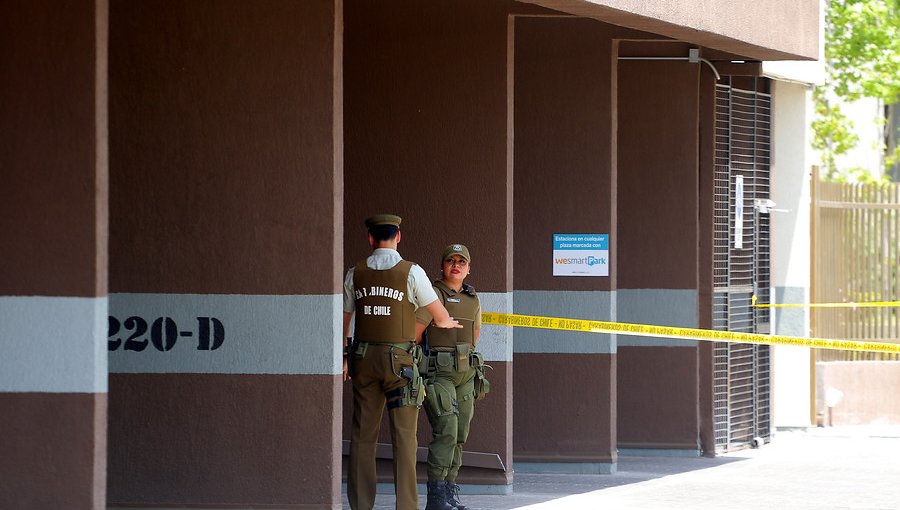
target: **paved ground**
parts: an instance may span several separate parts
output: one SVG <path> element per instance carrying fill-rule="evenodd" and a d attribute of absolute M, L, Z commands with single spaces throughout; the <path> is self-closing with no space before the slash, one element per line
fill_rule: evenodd
<path fill-rule="evenodd" d="M 678 509 L 704 510 L 737 509 L 819 510 L 828 509 L 900 509 L 900 427 L 838 427 L 834 428 L 776 432 L 772 442 L 758 449 L 741 451 L 712 458 L 620 457 L 616 475 L 514 474 L 513 495 L 461 495 L 461 501 L 473 510 Z M 393 495 L 379 494 L 376 504 L 376 510 L 394 509 Z M 420 509 L 425 507 L 424 493 L 420 498 Z"/>

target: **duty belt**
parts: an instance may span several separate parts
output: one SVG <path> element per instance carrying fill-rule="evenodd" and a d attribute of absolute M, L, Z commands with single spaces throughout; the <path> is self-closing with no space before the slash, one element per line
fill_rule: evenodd
<path fill-rule="evenodd" d="M 415 341 L 401 342 L 370 342 L 362 341 L 361 344 L 378 345 L 394 347 L 403 349 L 408 350 L 411 346 L 415 345 Z"/>
<path fill-rule="evenodd" d="M 457 352 L 457 348 L 455 346 L 451 347 L 439 346 L 430 346 L 429 351 L 432 354 L 439 352 Z M 474 352 L 475 348 L 470 344 L 464 344 L 469 346 L 470 352 Z"/>

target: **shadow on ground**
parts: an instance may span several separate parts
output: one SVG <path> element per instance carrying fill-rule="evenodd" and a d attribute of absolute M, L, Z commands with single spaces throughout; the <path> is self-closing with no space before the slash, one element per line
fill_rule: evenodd
<path fill-rule="evenodd" d="M 563 497 L 662 478 L 668 476 L 712 468 L 746 460 L 739 457 L 654 457 L 620 456 L 618 460 L 617 473 L 611 474 L 522 473 L 515 473 L 513 481 L 513 494 L 501 495 L 466 494 L 466 486 L 462 487 L 460 498 L 463 503 L 471 509 L 509 510 L 550 501 Z M 391 510 L 396 507 L 393 494 L 378 494 L 376 501 L 375 510 Z M 424 492 L 420 490 L 419 508 L 424 508 L 426 499 Z M 344 495 L 344 508 L 350 508 Z"/>

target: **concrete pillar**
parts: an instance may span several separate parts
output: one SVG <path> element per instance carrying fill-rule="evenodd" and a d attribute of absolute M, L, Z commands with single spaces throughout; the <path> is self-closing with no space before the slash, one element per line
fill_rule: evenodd
<path fill-rule="evenodd" d="M 234 0 L 211 3 L 192 1 L 131 2 L 113 1 L 110 16 L 110 352 L 109 499 L 111 504 L 256 506 L 262 505 L 340 508 L 341 338 L 342 147 L 341 0 L 249 2 Z"/>
<path fill-rule="evenodd" d="M 618 29 L 593 20 L 558 17 L 516 17 L 515 22 L 514 62 L 515 174 L 515 246 L 514 311 L 519 314 L 601 320 L 616 320 L 616 186 L 614 142 L 612 39 Z M 514 442 L 515 470 L 608 473 L 616 471 L 616 341 L 615 336 L 520 328 L 515 330 L 514 353 L 515 370 Z M 610 234 L 611 276 L 599 277 L 553 277 L 553 234 Z"/>
<path fill-rule="evenodd" d="M 345 7 L 345 103 L 346 107 L 345 268 L 368 255 L 363 219 L 375 212 L 392 212 L 403 216 L 400 255 L 421 265 L 433 279 L 439 278 L 441 250 L 449 243 L 467 244 L 472 254 L 472 274 L 466 281 L 477 288 L 484 311 L 511 312 L 511 263 L 511 186 L 507 149 L 507 12 L 514 2 L 447 1 L 377 3 L 349 0 Z M 512 376 L 511 329 L 485 325 L 478 347 L 494 370 L 488 372 L 492 390 L 485 400 L 478 402 L 466 451 L 496 454 L 508 469 L 512 459 Z M 466 491 L 510 492 L 512 475 L 497 465 L 486 469 L 463 465 L 458 481 Z M 432 437 L 424 412 L 420 413 L 418 444 L 424 449 Z M 389 459 L 379 459 L 379 481 L 385 491 L 392 478 Z M 348 383 L 344 388 L 345 409 L 344 438 L 349 439 L 351 391 Z M 390 443 L 387 420 L 383 421 L 381 442 Z"/>
<path fill-rule="evenodd" d="M 107 361 L 106 357 L 107 263 L 106 33 L 108 8 L 104 0 L 42 1 L 6 3 L 0 22 L 0 45 L 4 70 L 0 85 L 0 259 L 4 262 L 0 275 L 0 417 L 0 508 L 40 508 L 105 509 L 106 475 Z"/>
<path fill-rule="evenodd" d="M 812 165 L 809 125 L 813 107 L 809 88 L 800 84 L 783 81 L 772 81 L 773 127 L 773 159 L 771 196 L 777 208 L 771 213 L 772 231 L 772 260 L 773 302 L 799 304 L 810 302 L 810 173 Z M 777 427 L 806 427 L 811 425 L 811 376 L 810 349 L 805 347 L 773 346 L 773 419 L 773 425 Z M 809 335 L 810 313 L 808 308 L 774 308 L 772 312 L 773 334 L 804 337 Z"/>
<path fill-rule="evenodd" d="M 698 327 L 699 167 L 699 65 L 681 61 L 638 61 L 620 60 L 618 66 L 618 232 L 618 319 L 623 322 L 684 327 Z M 687 455 L 699 455 L 698 342 L 670 339 L 620 336 L 618 342 L 618 443 L 620 451 L 664 449 L 680 451 Z M 620 56 L 687 56 L 687 45 L 682 43 L 624 43 L 619 48 Z"/>

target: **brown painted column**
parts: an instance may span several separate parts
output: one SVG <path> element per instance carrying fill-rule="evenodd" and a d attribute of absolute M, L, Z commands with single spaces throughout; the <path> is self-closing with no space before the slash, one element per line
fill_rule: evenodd
<path fill-rule="evenodd" d="M 714 265 L 713 261 L 715 189 L 715 154 L 716 132 L 715 127 L 716 77 L 710 70 L 701 68 L 699 87 L 698 117 L 699 121 L 699 175 L 698 256 L 698 327 L 704 329 L 712 329 L 713 321 L 712 307 L 713 301 L 713 283 Z M 715 353 L 714 342 L 703 342 L 698 345 L 698 376 L 699 380 L 698 395 L 700 438 L 700 450 L 706 456 L 715 456 L 714 377 Z"/>
<path fill-rule="evenodd" d="M 0 85 L 0 235 L 0 418 L 0 508 L 22 509 L 62 508 L 105 509 L 106 477 L 107 360 L 106 355 L 107 264 L 106 37 L 107 2 L 80 0 L 69 2 L 40 1 L 7 3 L 0 18 L 0 47 L 3 69 Z"/>
<path fill-rule="evenodd" d="M 110 8 L 110 326 L 109 501 L 112 506 L 202 505 L 340 508 L 341 338 L 342 214 L 342 2 L 338 0 L 248 2 L 237 0 L 214 2 L 170 0 L 150 3 L 115 0 Z"/>
<path fill-rule="evenodd" d="M 617 307 L 618 319 L 623 322 L 698 328 L 699 197 L 698 126 L 700 65 L 685 61 L 618 60 L 619 280 Z M 650 450 L 667 450 L 667 454 L 699 455 L 699 375 L 697 342 L 659 338 L 619 336 L 618 349 L 618 425 L 620 454 L 637 448 L 644 455 Z M 689 45 L 682 43 L 631 43 L 621 42 L 619 57 L 687 57 Z"/>
<path fill-rule="evenodd" d="M 464 243 L 472 253 L 472 272 L 467 281 L 477 289 L 484 311 L 511 312 L 511 183 L 508 171 L 507 108 L 507 11 L 516 3 L 471 1 L 385 2 L 348 1 L 345 7 L 345 96 L 346 104 L 345 267 L 368 255 L 363 219 L 375 212 L 392 212 L 403 216 L 400 254 L 420 264 L 433 279 L 439 278 L 441 250 L 449 243 Z M 512 428 L 512 396 L 511 329 L 485 325 L 478 345 L 490 366 L 491 394 L 477 404 L 466 451 L 497 455 L 503 461 L 480 469 L 464 463 L 458 481 L 465 492 L 511 492 Z M 379 466 L 379 490 L 388 490 L 391 481 L 390 460 L 382 459 Z M 419 446 L 425 449 L 432 435 L 423 410 L 419 424 Z M 345 388 L 345 438 L 349 438 L 350 383 Z M 380 442 L 389 443 L 388 424 L 384 420 Z M 423 461 L 420 482 L 425 482 Z"/>
<path fill-rule="evenodd" d="M 514 310 L 518 314 L 615 321 L 616 299 L 616 182 L 614 162 L 612 38 L 618 29 L 593 20 L 559 17 L 515 18 L 515 100 L 515 187 L 515 275 Z M 515 389 L 514 412 L 514 466 L 517 471 L 548 471 L 578 473 L 607 473 L 616 472 L 616 341 L 615 336 L 521 328 L 514 332 Z M 606 234 L 609 240 L 608 276 L 554 276 L 554 234 Z M 581 271 L 590 266 L 579 261 Z"/>

